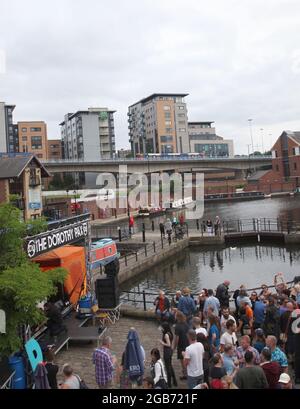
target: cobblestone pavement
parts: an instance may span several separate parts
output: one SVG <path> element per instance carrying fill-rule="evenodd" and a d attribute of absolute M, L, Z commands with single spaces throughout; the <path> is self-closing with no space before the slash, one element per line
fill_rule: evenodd
<path fill-rule="evenodd" d="M 159 341 L 161 334 L 158 328 L 158 323 L 151 320 L 145 320 L 122 317 L 116 324 L 109 326 L 106 334 L 112 337 L 112 352 L 115 353 L 119 363 L 121 363 L 122 354 L 126 345 L 128 331 L 132 326 L 138 331 L 141 343 L 145 349 L 147 362 L 145 375 L 149 375 L 150 352 L 152 348 L 158 347 L 162 353 L 162 347 Z M 97 346 L 93 343 L 87 344 L 75 344 L 69 343 L 69 350 L 64 349 L 59 352 L 54 361 L 60 366 L 58 380 L 62 382 L 62 367 L 64 363 L 68 363 L 72 365 L 75 372 L 79 374 L 85 381 L 90 388 L 96 388 L 94 366 L 92 362 L 93 349 Z M 186 381 L 180 381 L 178 376 L 181 376 L 181 367 L 180 363 L 177 359 L 177 355 L 175 352 L 173 360 L 173 364 L 177 379 L 179 388 L 186 388 Z"/>

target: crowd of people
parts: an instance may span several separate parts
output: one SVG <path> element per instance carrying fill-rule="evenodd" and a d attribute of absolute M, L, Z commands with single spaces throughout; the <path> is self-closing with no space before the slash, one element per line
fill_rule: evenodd
<path fill-rule="evenodd" d="M 149 389 L 177 388 L 180 380 L 190 389 L 293 389 L 295 384 L 300 382 L 300 334 L 297 320 L 300 316 L 300 277 L 295 277 L 293 286 L 288 287 L 281 272 L 275 275 L 274 290 L 263 283 L 259 291 L 247 291 L 244 285 L 234 292 L 229 291 L 230 283 L 227 279 L 215 289 L 204 289 L 195 297 L 187 287 L 178 291 L 170 300 L 162 290 L 154 301 L 156 315 L 161 333 L 160 348 L 153 348 L 150 352 L 150 361 L 140 341 L 137 331 L 132 327 L 129 331 L 125 348 L 120 363 L 112 351 L 112 339 L 108 336 L 102 337 L 101 346 L 95 350 L 92 359 L 95 366 L 95 379 L 99 388 L 104 389 L 115 387 L 126 389 L 135 387 Z M 53 362 L 53 354 L 48 350 L 45 355 L 45 364 L 47 368 L 50 388 L 77 389 L 83 388 L 80 377 L 75 373 L 68 363 L 63 368 L 64 381 L 58 386 L 56 379 L 58 368 Z M 180 361 L 181 373 L 176 373 L 172 364 L 176 358 Z M 231 293 L 236 308 L 230 310 Z"/>

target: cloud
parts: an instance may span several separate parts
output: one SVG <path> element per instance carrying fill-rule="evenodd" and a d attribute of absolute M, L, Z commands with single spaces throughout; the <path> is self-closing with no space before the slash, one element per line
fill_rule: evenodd
<path fill-rule="evenodd" d="M 253 132 L 256 145 L 262 142 L 260 128 L 264 128 L 266 139 L 276 138 L 284 128 L 300 129 L 299 99 L 300 91 L 300 48 L 299 43 L 300 3 L 295 0 L 235 1 L 211 0 L 208 4 L 194 0 L 133 0 L 126 2 L 119 0 L 108 2 L 89 0 L 83 3 L 78 0 L 70 0 L 43 2 L 36 0 L 1 0 L 0 31 L 0 49 L 6 58 L 6 72 L 0 71 L 0 100 L 16 104 L 15 120 L 45 120 L 48 125 L 48 134 L 50 138 L 60 137 L 59 123 L 66 113 L 94 106 L 105 106 L 117 110 L 115 117 L 116 140 L 118 148 L 128 146 L 127 107 L 136 101 L 154 92 L 187 92 L 188 115 L 191 120 L 215 120 L 218 135 L 234 139 L 237 153 L 246 152 L 250 137 L 247 119 L 253 117 Z"/>

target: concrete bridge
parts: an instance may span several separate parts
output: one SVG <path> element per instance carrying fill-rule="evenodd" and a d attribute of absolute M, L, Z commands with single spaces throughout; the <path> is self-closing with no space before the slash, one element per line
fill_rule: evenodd
<path fill-rule="evenodd" d="M 103 173 L 107 172 L 112 173 L 119 173 L 119 165 L 127 165 L 127 173 L 152 173 L 165 171 L 168 172 L 184 172 L 199 171 L 207 169 L 228 169 L 245 171 L 249 169 L 253 170 L 264 167 L 271 167 L 272 158 L 270 156 L 258 157 L 246 157 L 225 158 L 144 158 L 118 159 L 102 159 L 98 162 L 88 162 L 76 160 L 43 161 L 44 165 L 50 173 L 73 172 Z"/>

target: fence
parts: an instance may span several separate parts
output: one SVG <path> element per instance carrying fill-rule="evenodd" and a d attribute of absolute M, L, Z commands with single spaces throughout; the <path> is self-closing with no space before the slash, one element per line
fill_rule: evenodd
<path fill-rule="evenodd" d="M 147 311 L 147 305 L 150 304 L 154 307 L 154 301 L 158 294 L 156 293 L 147 292 L 143 290 L 133 288 L 132 290 L 128 291 L 122 291 L 121 297 L 120 297 L 123 303 L 124 304 L 128 303 L 129 304 L 137 305 L 142 304 L 144 311 Z M 246 292 L 249 292 L 261 290 L 261 287 L 252 288 L 246 289 Z M 165 295 L 170 298 L 173 298 L 175 295 L 175 293 L 170 293 L 166 292 Z M 292 281 L 285 283 L 290 286 L 294 283 Z M 199 295 L 195 293 L 190 294 L 195 298 Z M 275 285 L 271 285 L 267 288 L 275 288 Z M 234 291 L 229 291 L 229 295 L 233 295 Z M 234 298 L 230 298 L 230 302 L 234 302 Z M 132 299 L 129 295 L 133 295 Z"/>
<path fill-rule="evenodd" d="M 223 234 L 228 235 L 232 233 L 262 232 L 294 234 L 295 233 L 300 233 L 300 223 L 296 221 L 277 218 L 254 218 L 248 219 L 225 220 L 221 223 L 218 230 L 218 234 Z M 92 226 L 92 236 L 98 239 L 104 237 L 110 237 L 119 241 L 128 239 L 130 236 L 129 226 L 127 221 L 119 223 L 119 225 L 115 224 L 102 226 Z M 137 219 L 131 233 L 133 234 L 144 233 L 143 239 L 146 239 L 148 231 L 155 232 L 160 232 L 160 223 L 165 220 L 165 215 L 162 219 L 161 217 L 155 219 L 147 218 L 141 220 Z M 196 220 L 189 220 L 184 223 L 187 232 L 192 231 L 199 232 L 202 236 L 207 233 L 206 219 L 198 219 Z"/>

